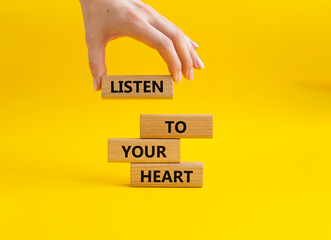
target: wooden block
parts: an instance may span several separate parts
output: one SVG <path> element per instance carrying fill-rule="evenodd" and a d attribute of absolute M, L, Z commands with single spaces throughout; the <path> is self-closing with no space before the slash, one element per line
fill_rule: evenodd
<path fill-rule="evenodd" d="M 109 76 L 102 76 L 102 97 L 105 98 L 173 98 L 173 79 L 171 75 L 113 75 Z"/>
<path fill-rule="evenodd" d="M 140 137 L 143 138 L 213 138 L 213 115 L 149 115 L 141 114 L 140 117 Z"/>
<path fill-rule="evenodd" d="M 155 163 L 162 162 L 180 162 L 180 139 L 126 139 L 112 138 L 108 140 L 108 158 L 109 162 L 151 162 Z"/>
<path fill-rule="evenodd" d="M 182 162 L 180 163 L 175 163 L 171 164 L 165 163 L 154 164 L 134 163 L 131 164 L 131 186 L 152 187 L 202 187 L 203 183 L 203 164 L 200 162 Z"/>

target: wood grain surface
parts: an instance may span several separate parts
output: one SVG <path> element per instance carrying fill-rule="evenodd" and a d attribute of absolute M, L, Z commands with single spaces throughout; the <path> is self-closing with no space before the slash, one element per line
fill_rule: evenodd
<path fill-rule="evenodd" d="M 164 114 L 157 115 L 141 114 L 140 117 L 140 137 L 143 138 L 213 138 L 213 115 L 162 115 Z"/>

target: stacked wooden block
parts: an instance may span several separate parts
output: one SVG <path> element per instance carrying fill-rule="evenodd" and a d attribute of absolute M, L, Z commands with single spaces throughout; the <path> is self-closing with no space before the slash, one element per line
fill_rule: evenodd
<path fill-rule="evenodd" d="M 166 99 L 173 98 L 173 79 L 171 75 L 112 75 L 108 76 L 103 76 L 102 81 L 102 97 L 105 98 L 164 98 Z"/>
<path fill-rule="evenodd" d="M 109 162 L 127 162 L 131 163 L 131 186 L 158 187 L 202 187 L 203 181 L 203 166 L 202 162 L 180 162 L 180 138 L 212 138 L 213 134 L 213 115 L 140 115 L 140 139 L 117 139 L 111 138 L 108 142 L 108 158 Z"/>
<path fill-rule="evenodd" d="M 108 158 L 110 162 L 127 162 L 131 163 L 131 186 L 168 187 L 202 187 L 203 179 L 203 164 L 200 162 L 180 162 L 180 138 L 211 138 L 213 134 L 213 120 L 212 115 L 141 115 L 140 124 L 140 139 L 109 139 L 108 152 Z M 103 76 L 102 83 L 102 98 L 173 98 L 173 78 L 169 75 L 114 75 L 110 76 Z"/>

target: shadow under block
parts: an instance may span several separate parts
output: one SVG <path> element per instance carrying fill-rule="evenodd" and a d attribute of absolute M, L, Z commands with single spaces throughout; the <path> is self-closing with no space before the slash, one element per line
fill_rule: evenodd
<path fill-rule="evenodd" d="M 153 164 L 135 163 L 131 163 L 131 186 L 146 187 L 202 187 L 203 183 L 203 164 L 200 162 L 182 162 L 180 163 L 174 163 L 170 164 L 166 163 Z"/>
<path fill-rule="evenodd" d="M 213 138 L 213 115 L 162 115 L 164 114 L 157 115 L 141 114 L 140 117 L 140 137 L 143 138 Z"/>
<path fill-rule="evenodd" d="M 138 139 L 112 138 L 108 140 L 108 162 L 147 162 L 158 163 L 162 162 L 173 163 L 180 162 L 180 139 Z"/>
<path fill-rule="evenodd" d="M 108 76 L 102 76 L 102 97 L 105 98 L 173 98 L 173 79 L 171 75 L 112 75 Z"/>

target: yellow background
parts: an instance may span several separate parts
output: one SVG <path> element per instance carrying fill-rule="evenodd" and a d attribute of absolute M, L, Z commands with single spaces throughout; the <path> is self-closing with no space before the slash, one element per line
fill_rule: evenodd
<path fill-rule="evenodd" d="M 31 0 L 27 1 L 3 1 L 0 10 L 0 77 L 0 239 L 256 239 L 331 239 L 331 163 L 331 1 L 272 0 L 244 1 L 151 0 L 145 1 L 177 25 L 201 46 L 198 51 L 206 67 L 204 71 L 196 71 L 194 82 L 184 81 L 175 87 L 173 100 L 102 100 L 99 92 L 94 92 L 87 59 L 82 15 L 78 0 L 43 1 Z M 139 117 L 140 113 L 151 114 L 189 113 L 193 114 L 206 113 L 214 115 L 214 139 L 182 139 L 182 161 L 204 161 L 204 188 L 195 189 L 129 188 L 129 164 L 107 164 L 107 138 L 112 137 L 139 137 Z M 128 38 L 114 40 L 107 48 L 108 74 L 167 74 L 167 68 L 156 51 Z"/>

